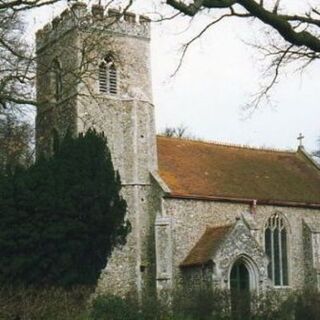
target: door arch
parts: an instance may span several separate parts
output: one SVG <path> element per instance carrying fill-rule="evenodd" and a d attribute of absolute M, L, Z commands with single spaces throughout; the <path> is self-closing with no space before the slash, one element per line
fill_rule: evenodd
<path fill-rule="evenodd" d="M 256 271 L 253 262 L 246 257 L 238 257 L 231 267 L 229 277 L 229 284 L 231 299 L 232 319 L 239 320 L 245 319 L 249 319 L 250 315 L 250 295 L 252 290 L 256 289 Z"/>
<path fill-rule="evenodd" d="M 233 289 L 237 286 L 236 281 L 237 272 L 241 272 L 238 274 L 240 282 L 240 287 L 246 288 L 247 285 L 250 291 L 258 291 L 258 282 L 259 274 L 258 269 L 256 265 L 251 258 L 246 255 L 242 255 L 237 257 L 231 265 L 229 272 L 229 290 Z"/>
<path fill-rule="evenodd" d="M 237 260 L 232 267 L 230 274 L 230 290 L 239 292 L 244 291 L 249 291 L 250 289 L 250 275 L 248 270 L 245 264 L 242 260 Z"/>

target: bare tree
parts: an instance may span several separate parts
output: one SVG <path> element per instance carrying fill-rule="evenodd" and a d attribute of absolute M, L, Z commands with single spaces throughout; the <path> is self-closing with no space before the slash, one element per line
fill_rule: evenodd
<path fill-rule="evenodd" d="M 281 72 L 281 68 L 292 62 L 300 62 L 298 69 L 302 70 L 320 58 L 320 6 L 309 6 L 309 10 L 302 14 L 291 14 L 286 8 L 286 1 L 276 0 L 265 1 L 261 0 L 188 0 L 167 0 L 166 3 L 181 13 L 191 17 L 205 13 L 214 14 L 212 21 L 188 42 L 184 46 L 178 70 L 180 66 L 188 48 L 194 42 L 213 26 L 225 19 L 236 18 L 251 20 L 257 20 L 273 30 L 272 36 L 268 38 L 268 44 L 256 45 L 254 46 L 262 51 L 266 58 L 270 59 L 270 64 L 268 67 L 270 76 L 267 81 L 251 102 L 251 106 L 257 107 L 263 98 L 268 99 L 270 91 L 276 83 Z"/>
<path fill-rule="evenodd" d="M 320 161 L 320 137 L 318 140 L 318 150 L 317 150 L 313 152 L 313 156 L 318 158 Z"/>
<path fill-rule="evenodd" d="M 40 60 L 41 55 L 47 53 L 35 52 L 32 45 L 25 42 L 24 25 L 20 14 L 38 7 L 60 2 L 61 0 L 41 0 L 11 1 L 0 1 L 0 110 L 11 108 L 20 109 L 28 105 L 38 106 L 41 104 L 52 104 L 56 99 L 49 97 L 40 101 L 35 97 L 36 63 L 36 55 L 38 64 Z M 63 85 L 63 102 L 60 98 L 59 104 L 63 103 L 72 95 L 79 84 L 86 85 L 89 93 L 88 78 L 95 76 L 96 70 L 92 70 L 92 66 L 97 59 L 94 53 L 99 51 L 99 47 L 106 44 L 106 37 L 105 30 L 110 26 L 104 22 L 102 29 L 95 31 L 95 35 L 93 38 L 91 33 L 86 31 L 90 30 L 93 21 L 87 16 L 78 17 L 77 12 L 77 6 L 82 4 L 75 2 L 71 2 L 69 8 L 75 28 L 79 29 L 82 33 L 81 47 L 74 48 L 74 42 L 62 49 L 60 54 L 62 55 L 69 51 L 77 50 L 81 55 L 78 65 L 62 69 Z M 117 23 L 131 6 L 133 1 L 130 0 L 119 14 L 114 16 L 114 19 L 110 19 L 110 24 Z M 38 68 L 49 75 L 56 72 L 53 68 L 53 64 L 48 64 Z M 113 4 L 114 0 L 110 0 L 104 8 L 105 11 Z"/>
<path fill-rule="evenodd" d="M 172 137 L 184 139 L 197 139 L 195 136 L 190 133 L 188 127 L 182 124 L 178 125 L 180 126 L 174 127 L 166 127 L 160 134 L 167 137 Z"/>
<path fill-rule="evenodd" d="M 34 130 L 32 125 L 27 121 L 21 120 L 21 117 L 11 112 L 3 112 L 0 117 L 0 172 L 7 168 L 12 168 L 19 166 L 27 167 L 33 162 L 34 156 Z"/>
<path fill-rule="evenodd" d="M 0 108 L 4 109 L 17 104 L 28 104 L 32 103 L 32 85 L 34 70 L 34 63 L 31 50 L 23 40 L 23 25 L 17 13 L 6 11 L 0 13 L 0 62 Z"/>
<path fill-rule="evenodd" d="M 16 12 L 28 10 L 38 7 L 44 6 L 52 4 L 59 2 L 62 2 L 62 0 L 7 0 L 5 1 L 0 1 L 0 11 L 6 11 L 10 10 Z"/>

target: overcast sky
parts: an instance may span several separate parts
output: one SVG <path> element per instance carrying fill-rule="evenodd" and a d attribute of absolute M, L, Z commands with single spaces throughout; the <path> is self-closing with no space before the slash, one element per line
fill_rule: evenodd
<path fill-rule="evenodd" d="M 320 63 L 316 62 L 302 74 L 293 66 L 283 74 L 278 84 L 272 92 L 272 105 L 262 104 L 259 109 L 253 112 L 243 109 L 259 88 L 259 83 L 265 79 L 263 72 L 266 65 L 258 51 L 246 43 L 259 43 L 264 40 L 262 26 L 253 21 L 231 20 L 220 23 L 210 30 L 189 48 L 181 68 L 175 76 L 171 77 L 178 63 L 181 46 L 201 29 L 213 17 L 203 16 L 193 20 L 191 25 L 189 19 L 175 19 L 169 22 L 154 23 L 151 43 L 153 87 L 157 129 L 161 131 L 165 126 L 177 126 L 182 124 L 188 127 L 190 133 L 200 138 L 222 142 L 285 149 L 296 149 L 298 142 L 296 138 L 301 131 L 305 137 L 304 144 L 308 152 L 317 148 L 317 140 L 320 135 L 320 83 L 319 79 Z M 34 18 L 29 20 L 33 28 L 41 26 L 62 10 L 63 3 L 54 9 L 50 8 L 38 10 L 34 13 Z M 136 0 L 134 11 L 150 13 L 155 10 L 151 4 L 159 1 Z M 297 6 L 301 10 L 305 9 L 298 0 L 289 0 L 293 11 Z"/>

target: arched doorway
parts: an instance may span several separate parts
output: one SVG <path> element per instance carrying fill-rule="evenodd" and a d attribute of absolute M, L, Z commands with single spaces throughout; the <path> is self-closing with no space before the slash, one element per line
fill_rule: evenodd
<path fill-rule="evenodd" d="M 230 290 L 231 296 L 232 318 L 235 319 L 249 319 L 250 315 L 250 291 L 252 279 L 250 279 L 250 273 L 247 267 L 246 262 L 242 259 L 238 259 L 233 265 L 231 269 L 230 276 Z"/>
<path fill-rule="evenodd" d="M 246 291 L 250 290 L 250 277 L 249 272 L 245 264 L 242 260 L 238 260 L 233 266 L 231 270 L 230 277 L 230 287 L 231 291 Z"/>

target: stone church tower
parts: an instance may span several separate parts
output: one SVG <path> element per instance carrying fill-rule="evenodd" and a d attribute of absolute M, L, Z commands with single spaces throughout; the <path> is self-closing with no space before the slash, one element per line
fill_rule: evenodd
<path fill-rule="evenodd" d="M 106 12 L 98 5 L 92 7 L 91 11 L 83 4 L 78 3 L 68 9 L 37 33 L 37 93 L 39 105 L 36 122 L 37 154 L 47 154 L 51 152 L 55 135 L 62 136 L 69 130 L 74 134 L 93 128 L 106 134 L 115 169 L 119 170 L 123 187 L 122 191 L 128 205 L 128 218 L 133 226 L 125 247 L 116 249 L 109 260 L 107 268 L 102 273 L 98 289 L 121 294 L 130 291 L 140 292 L 152 276 L 152 258 L 147 259 L 148 245 L 152 237 L 150 210 L 151 196 L 150 173 L 157 170 L 155 129 L 150 67 L 150 22 L 148 18 L 128 13 L 123 14 L 113 10 Z"/>

